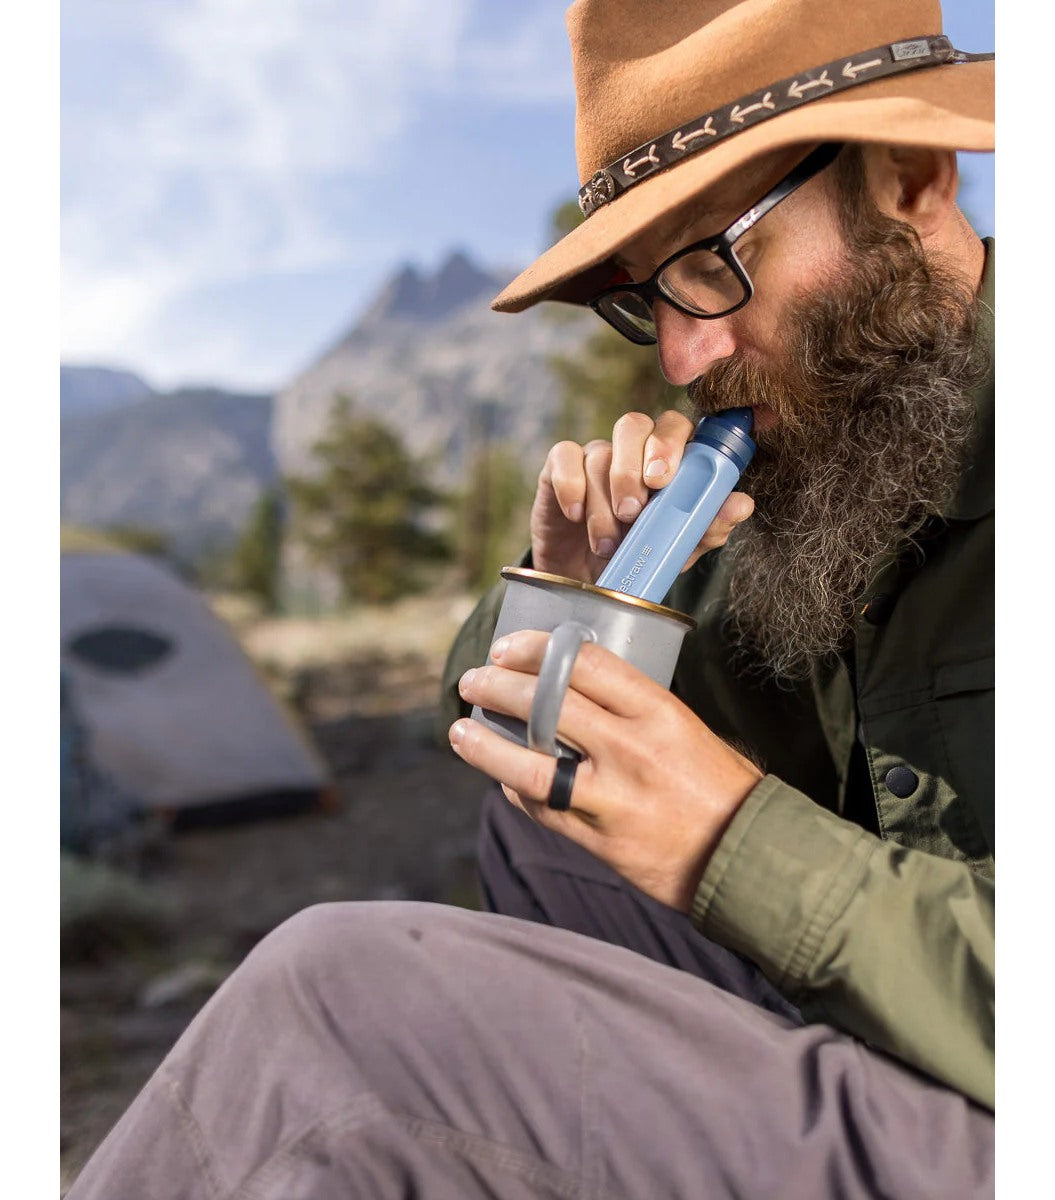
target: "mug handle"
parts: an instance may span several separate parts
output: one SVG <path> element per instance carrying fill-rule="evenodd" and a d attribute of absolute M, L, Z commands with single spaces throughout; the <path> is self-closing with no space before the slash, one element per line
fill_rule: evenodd
<path fill-rule="evenodd" d="M 559 754 L 556 735 L 560 711 L 579 649 L 584 642 L 596 642 L 595 632 L 580 621 L 566 621 L 553 630 L 540 667 L 537 688 L 527 724 L 527 739 L 530 749 L 555 757 Z"/>

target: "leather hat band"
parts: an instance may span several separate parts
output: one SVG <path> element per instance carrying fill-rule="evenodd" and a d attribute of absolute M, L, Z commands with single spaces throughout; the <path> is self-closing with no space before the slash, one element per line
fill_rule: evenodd
<path fill-rule="evenodd" d="M 814 67 L 742 97 L 639 146 L 595 174 L 578 192 L 579 206 L 586 217 L 638 183 L 729 136 L 809 102 L 858 85 L 898 73 L 942 65 L 991 60 L 994 54 L 974 54 L 956 50 L 945 35 L 932 35 L 884 45 Z"/>

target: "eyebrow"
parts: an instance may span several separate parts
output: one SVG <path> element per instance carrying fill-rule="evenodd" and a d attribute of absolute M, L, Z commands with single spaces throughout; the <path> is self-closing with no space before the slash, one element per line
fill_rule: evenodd
<path fill-rule="evenodd" d="M 702 210 L 702 217 L 699 212 L 694 212 L 676 227 L 669 237 L 664 237 L 663 241 L 677 245 L 681 244 L 687 236 L 689 231 L 703 220 L 707 213 L 715 212 L 714 206 Z M 621 269 L 629 271 L 631 265 L 621 253 L 617 252 L 611 256 L 611 261 Z M 719 233 L 722 229 L 715 228 L 710 233 L 701 235 L 698 240 L 705 240 L 713 234 Z M 731 219 L 735 222 L 741 214 L 738 214 Z"/>

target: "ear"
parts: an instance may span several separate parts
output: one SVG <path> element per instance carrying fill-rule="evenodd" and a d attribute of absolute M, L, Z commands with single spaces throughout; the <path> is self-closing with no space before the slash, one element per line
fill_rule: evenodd
<path fill-rule="evenodd" d="M 933 148 L 870 145 L 865 148 L 865 162 L 868 182 L 877 205 L 886 215 L 913 225 L 922 241 L 934 236 L 944 227 L 955 207 L 958 187 L 958 170 L 955 152 Z"/>

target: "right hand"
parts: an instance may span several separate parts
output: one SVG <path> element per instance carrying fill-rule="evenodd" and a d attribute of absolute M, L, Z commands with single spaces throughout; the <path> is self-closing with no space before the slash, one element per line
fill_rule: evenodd
<path fill-rule="evenodd" d="M 531 516 L 532 562 L 537 570 L 594 583 L 652 493 L 671 481 L 695 426 L 684 414 L 670 409 L 654 420 L 643 413 L 627 412 L 616 423 L 611 441 L 595 440 L 583 445 L 566 440 L 552 447 L 540 474 Z M 753 513 L 754 501 L 744 493 L 731 492 L 685 566 L 690 567 L 702 554 L 725 543 L 734 527 Z"/>

